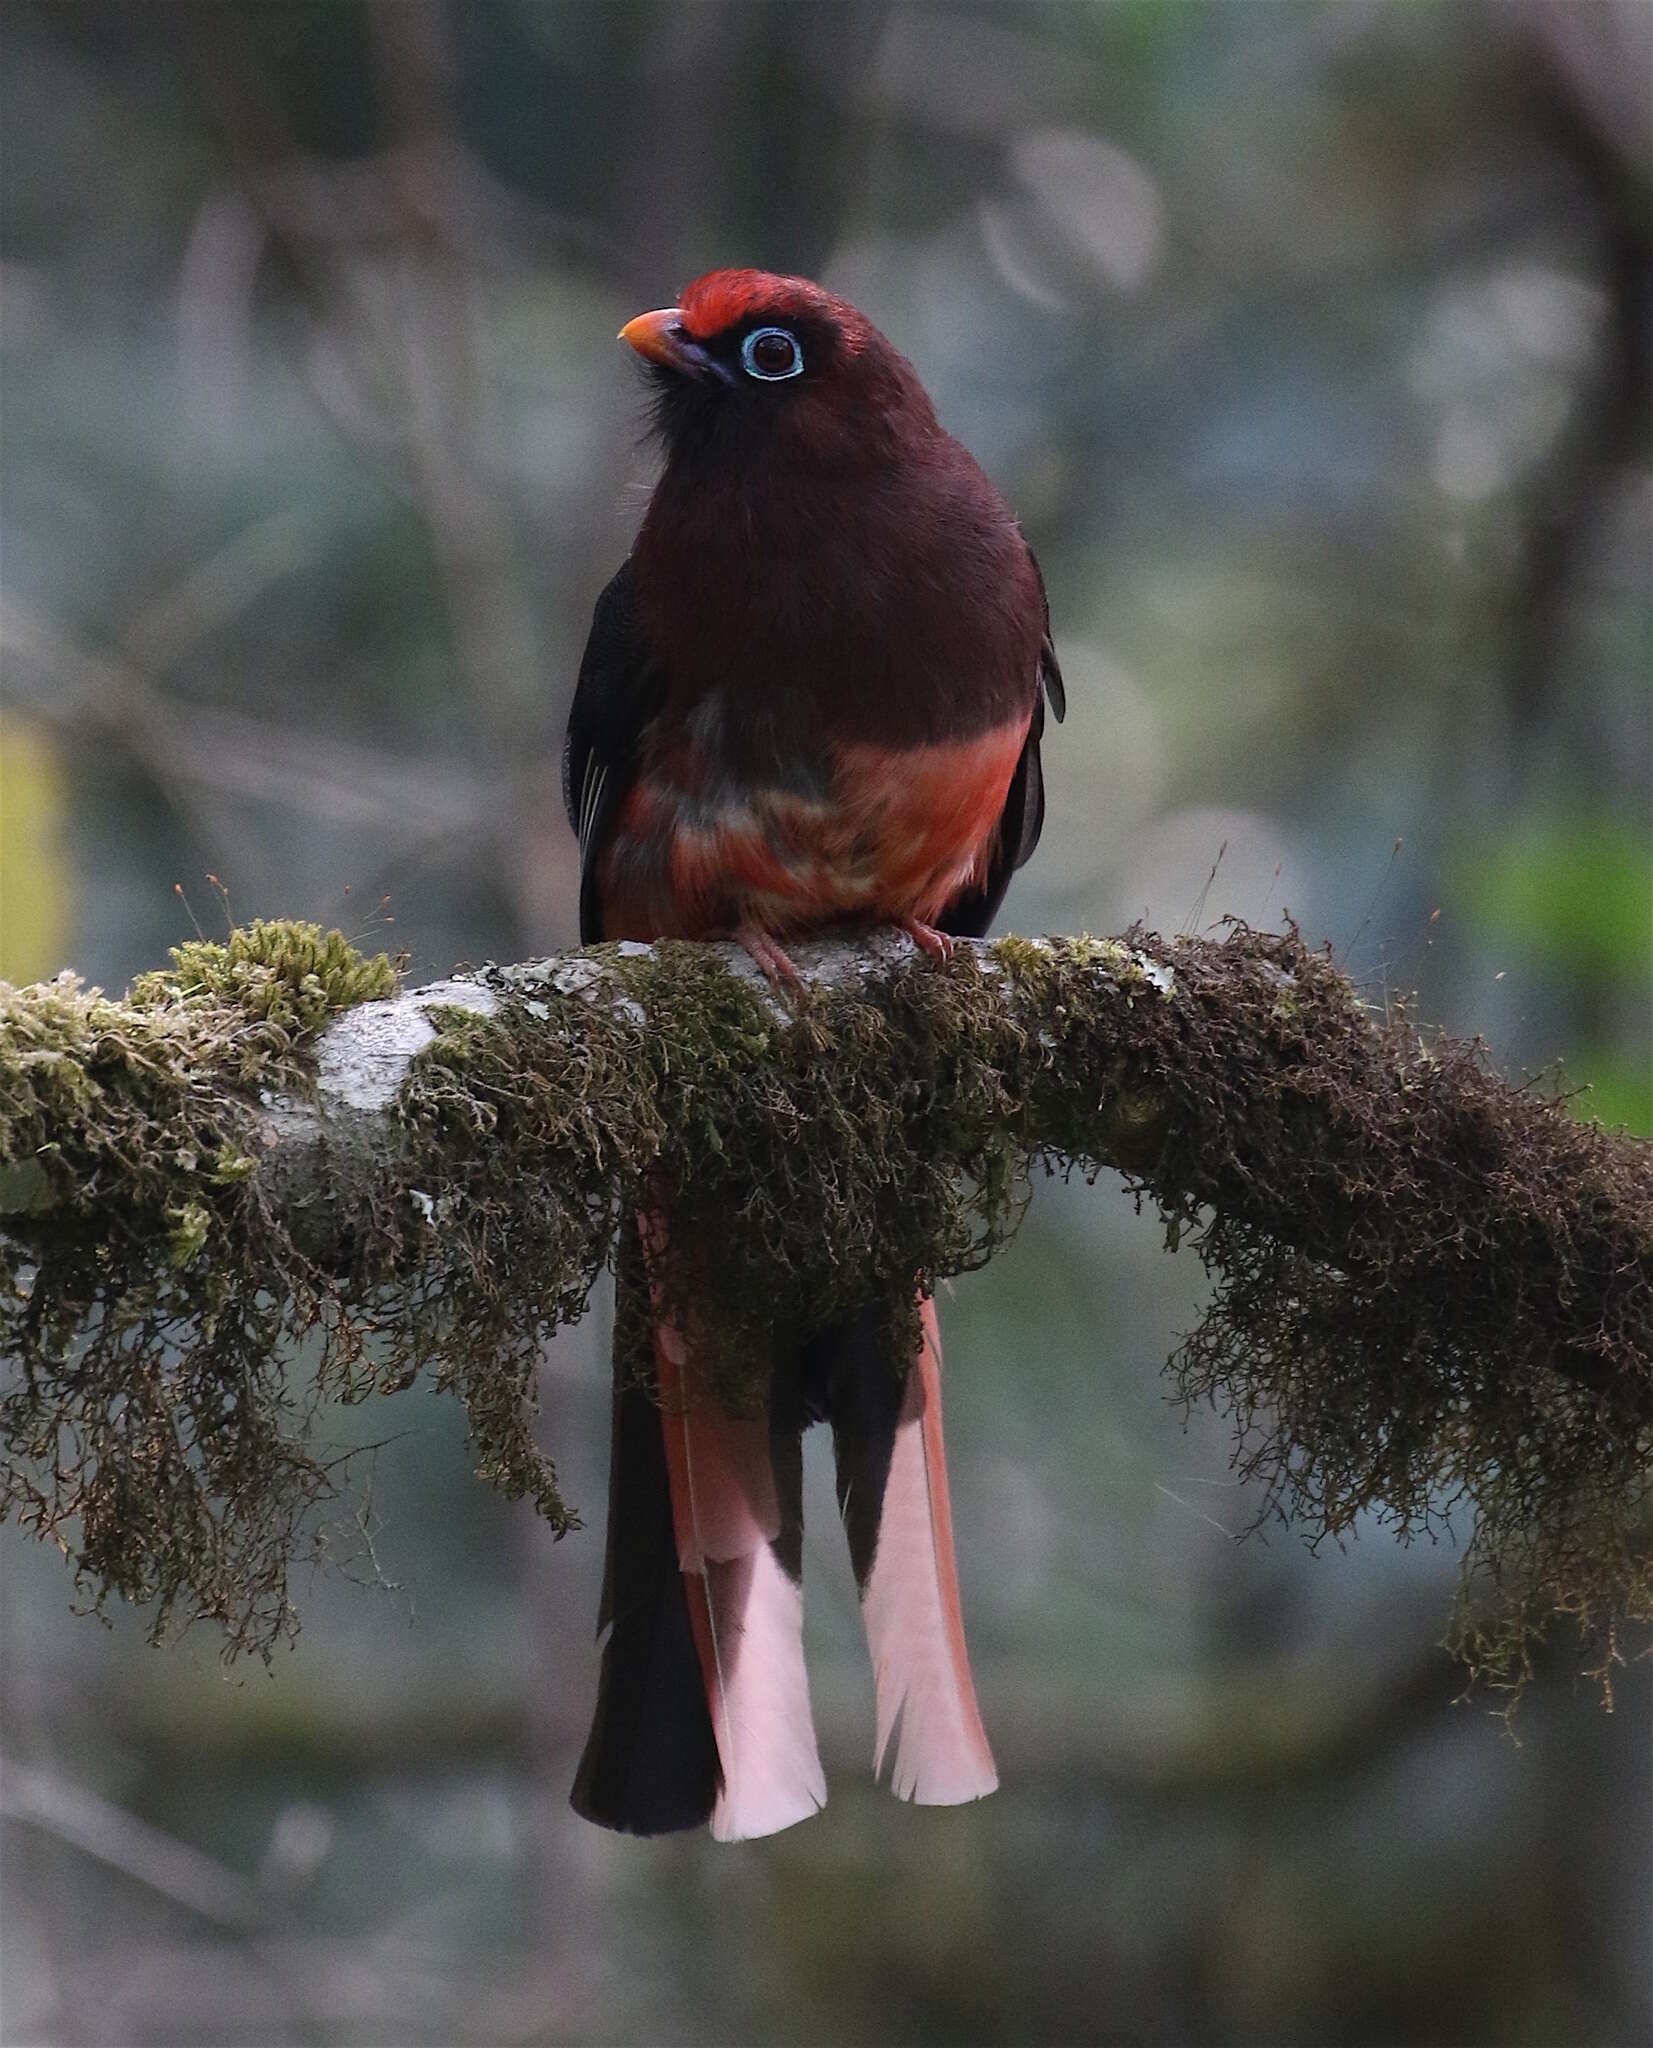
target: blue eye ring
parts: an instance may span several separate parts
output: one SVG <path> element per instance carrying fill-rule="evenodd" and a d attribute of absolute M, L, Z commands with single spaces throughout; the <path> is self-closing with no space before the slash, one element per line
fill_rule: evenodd
<path fill-rule="evenodd" d="M 745 337 L 741 346 L 741 363 L 747 374 L 760 381 L 784 381 L 802 374 L 804 366 L 802 351 L 795 336 L 786 328 L 775 326 L 764 326 L 754 330 Z M 789 367 L 779 369 L 761 368 L 757 358 L 758 344 L 773 340 L 785 341 L 790 350 Z"/>

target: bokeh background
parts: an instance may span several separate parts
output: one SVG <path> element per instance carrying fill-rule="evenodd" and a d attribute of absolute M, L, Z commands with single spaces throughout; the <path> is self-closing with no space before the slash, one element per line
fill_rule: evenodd
<path fill-rule="evenodd" d="M 1584 1113 L 1653 1130 L 1649 392 L 1653 361 L 1653 11 L 1640 0 L 935 5 L 549 0 L 9 0 L 3 40 L 3 722 L 0 749 L 0 973 L 20 981 L 69 965 L 112 989 L 227 913 L 313 915 L 408 956 L 415 977 L 570 943 L 576 890 L 555 757 L 592 599 L 624 553 L 652 475 L 638 381 L 614 330 L 703 269 L 735 261 L 814 274 L 855 299 L 916 362 L 940 409 L 1016 502 L 1045 565 L 1072 712 L 1049 746 L 1046 841 L 1007 905 L 1023 931 L 1296 919 L 1363 980 L 1529 1072 L 1564 1056 Z M 1653 1717 L 1646 1666 L 1621 1674 L 1610 1717 L 1558 1642 L 1509 1734 L 1437 1650 L 1458 1558 L 1369 1526 L 1347 1551 L 1314 1555 L 1230 1479 L 1227 1423 L 1170 1407 L 1158 1366 L 1199 1310 L 1203 1277 L 1105 1180 L 1041 1186 L 1016 1246 L 946 1302 L 955 1503 L 971 1643 L 1005 1789 L 968 1811 L 903 1810 L 870 1784 L 871 1690 L 824 1471 L 812 1463 L 808 1634 L 832 1803 L 807 1827 L 745 1848 L 609 1839 L 565 1806 L 593 1689 L 607 1403 L 602 1305 L 545 1360 L 544 1434 L 594 1526 L 562 1543 L 472 1479 L 458 1406 L 415 1391 L 368 1420 L 383 1443 L 343 1568 L 299 1584 L 303 1634 L 272 1668 L 223 1670 L 204 1635 L 151 1651 L 141 1616 L 74 1618 L 66 1567 L 6 1532 L 3 1617 L 4 1887 L 0 2029 L 9 2044 L 975 2043 L 1634 2043 L 1653 2030 Z"/>

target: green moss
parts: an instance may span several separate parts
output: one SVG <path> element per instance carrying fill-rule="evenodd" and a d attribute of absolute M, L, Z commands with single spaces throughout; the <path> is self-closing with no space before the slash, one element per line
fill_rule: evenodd
<path fill-rule="evenodd" d="M 449 1295 L 470 1342 L 461 1365 L 479 1437 L 508 1447 L 524 1416 L 533 1338 L 579 1312 L 588 1285 L 616 1249 L 618 1221 L 641 1208 L 665 1222 L 648 1274 L 728 1409 L 755 1413 L 774 1367 L 808 1331 L 851 1309 L 880 1306 L 896 1357 L 910 1340 L 914 1288 L 980 1264 L 1017 1227 L 1031 1167 L 1120 1165 L 1163 1211 L 1169 1242 L 1193 1241 L 1218 1281 L 1210 1312 L 1173 1364 L 1186 1399 L 1223 1405 L 1240 1428 L 1237 1462 L 1308 1535 L 1346 1535 L 1363 1512 L 1383 1515 L 1403 1534 L 1433 1531 L 1454 1497 L 1468 1496 L 1480 1515 L 1454 1640 L 1492 1683 L 1518 1681 L 1533 1639 L 1561 1611 L 1597 1648 L 1653 1621 L 1653 1578 L 1638 1552 L 1653 1435 L 1653 1190 L 1645 1158 L 1495 1079 L 1473 1047 L 1421 1043 L 1403 1017 L 1371 1014 L 1332 965 L 1296 943 L 1240 932 L 1225 944 L 1181 943 L 1171 975 L 1146 941 L 1009 942 L 905 975 L 819 990 L 785 1011 L 697 947 L 590 956 L 603 986 L 574 996 L 512 977 L 500 1015 L 458 1022 L 458 1045 L 434 1047 L 408 1089 L 405 1110 L 430 1147 L 409 1169 L 443 1187 Z M 648 1357 L 641 1267 L 616 1342 L 623 1371 Z M 498 1469 L 528 1473 L 529 1438 Z"/>
<path fill-rule="evenodd" d="M 242 1020 L 258 1020 L 288 1037 L 314 1032 L 336 1012 L 366 1000 L 391 995 L 397 986 L 396 968 L 386 955 L 363 957 L 340 932 L 295 920 L 255 920 L 251 925 L 233 930 L 223 944 L 196 939 L 172 949 L 172 969 L 140 976 L 131 989 L 130 1002 L 139 1009 L 187 1009 L 231 1014 Z"/>
<path fill-rule="evenodd" d="M 1011 940 L 780 999 L 703 947 L 597 948 L 576 963 L 493 974 L 494 1015 L 449 1009 L 400 1093 L 398 1145 L 375 1166 L 341 1166 L 321 1240 L 297 1247 L 256 1174 L 258 1090 L 303 1086 L 303 1035 L 346 1000 L 387 989 L 391 971 L 306 928 L 270 926 L 179 959 L 122 1006 L 64 979 L 0 1004 L 0 1169 L 30 1200 L 0 1288 L 3 1351 L 22 1367 L 3 1397 L 6 1507 L 68 1548 L 95 1595 L 154 1600 L 158 1619 L 212 1616 L 235 1647 L 267 1647 L 293 1624 L 284 1573 L 302 1528 L 340 1480 L 314 1436 L 316 1402 L 396 1391 L 427 1372 L 466 1404 L 482 1476 L 565 1530 L 575 1522 L 534 1428 L 535 1367 L 546 1336 L 579 1316 L 605 1266 L 627 1268 L 616 1348 L 622 1372 L 645 1360 L 652 1285 L 727 1408 L 753 1413 L 805 1335 L 849 1311 L 877 1310 L 896 1358 L 913 1342 L 916 1290 L 981 1264 L 1017 1228 L 1033 1171 L 1118 1169 L 1213 1270 L 1212 1306 L 1171 1368 L 1187 1400 L 1218 1403 L 1237 1423 L 1237 1465 L 1310 1535 L 1342 1535 L 1373 1512 L 1406 1534 L 1433 1530 L 1456 1498 L 1477 1514 L 1457 1644 L 1493 1682 L 1518 1681 L 1536 1636 L 1558 1613 L 1579 1629 L 1599 1670 L 1653 1620 L 1644 1520 L 1653 1450 L 1653 1178 L 1647 1154 L 1490 1075 L 1477 1048 L 1419 1039 L 1399 1007 L 1374 1015 L 1331 963 L 1296 940 L 1235 929 L 1225 940 Z M 644 1284 L 636 1218 L 659 1235 Z"/>
<path fill-rule="evenodd" d="M 168 1212 L 169 1231 L 168 1236 L 169 1257 L 174 1267 L 183 1268 L 191 1264 L 206 1244 L 211 1230 L 211 1214 L 202 1203 L 191 1201 Z"/>
<path fill-rule="evenodd" d="M 296 1365 L 303 1333 L 335 1323 L 327 1280 L 300 1256 L 255 1185 L 260 1090 L 305 1087 L 304 1038 L 342 1006 L 395 988 L 391 962 L 360 957 L 338 933 L 280 921 L 177 949 L 172 971 L 143 976 L 123 1004 L 69 976 L 23 989 L 0 987 L 0 1171 L 10 1234 L 0 1238 L 0 1354 L 11 1369 L 0 1393 L 0 1508 L 67 1551 L 95 1604 L 114 1597 L 151 1604 L 155 1634 L 198 1614 L 221 1622 L 232 1647 L 267 1647 L 293 1624 L 285 1571 L 302 1523 L 331 1492 L 336 1476 L 309 1443 L 308 1420 L 323 1390 L 359 1382 L 360 1347 L 350 1341 L 310 1379 Z"/>

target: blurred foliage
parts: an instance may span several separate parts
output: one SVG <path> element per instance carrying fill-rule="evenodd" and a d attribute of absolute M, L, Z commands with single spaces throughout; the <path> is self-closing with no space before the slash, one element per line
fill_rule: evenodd
<path fill-rule="evenodd" d="M 69 940 L 72 882 L 67 843 L 67 786 L 61 763 L 47 736 L 13 714 L 0 721 L 0 981 L 22 983 L 54 971 Z"/>
<path fill-rule="evenodd" d="M 1569 1064 L 1569 1074 L 1584 1084 L 1585 1092 L 1577 1100 L 1578 1113 L 1600 1122 L 1609 1129 L 1621 1129 L 1644 1136 L 1653 1136 L 1653 1076 L 1646 1062 L 1609 1050 L 1596 1049 L 1586 1043 L 1575 1052 Z"/>
<path fill-rule="evenodd" d="M 1573 814 L 1520 813 L 1452 856 L 1447 868 L 1452 900 L 1488 951 L 1499 955 L 1501 975 L 1513 968 L 1536 980 L 1567 979 L 1582 1028 L 1564 1063 L 1576 1113 L 1614 1127 L 1653 1136 L 1653 1057 L 1603 1039 L 1604 1011 L 1644 1009 L 1653 983 L 1653 838 L 1609 813 L 1581 812 Z"/>
<path fill-rule="evenodd" d="M 1639 994 L 1653 978 L 1653 838 L 1613 818 L 1585 812 L 1571 817 L 1524 815 L 1488 835 L 1454 861 L 1455 894 L 1485 940 L 1524 955 L 1539 968 Z"/>

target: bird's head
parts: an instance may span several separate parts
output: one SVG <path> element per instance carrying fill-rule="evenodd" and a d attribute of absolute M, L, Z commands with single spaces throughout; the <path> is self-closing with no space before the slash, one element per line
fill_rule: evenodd
<path fill-rule="evenodd" d="M 657 426 L 672 456 L 720 449 L 749 453 L 765 442 L 820 453 L 874 445 L 892 435 L 933 427 L 935 416 L 911 366 L 857 309 L 808 280 L 746 269 L 727 269 L 706 274 L 684 290 L 677 305 L 638 315 L 619 334 L 646 361 L 655 389 Z"/>

